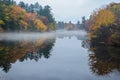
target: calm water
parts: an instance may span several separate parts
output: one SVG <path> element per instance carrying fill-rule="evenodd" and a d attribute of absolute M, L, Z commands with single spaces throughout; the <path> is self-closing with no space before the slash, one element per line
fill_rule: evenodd
<path fill-rule="evenodd" d="M 87 43 L 86 40 L 87 39 L 86 34 L 84 31 L 57 31 L 59 32 L 46 33 L 42 34 L 38 33 L 4 33 L 0 34 L 0 80 L 120 80 L 120 54 L 120 49 L 118 48 L 102 46 L 93 46 Z"/>

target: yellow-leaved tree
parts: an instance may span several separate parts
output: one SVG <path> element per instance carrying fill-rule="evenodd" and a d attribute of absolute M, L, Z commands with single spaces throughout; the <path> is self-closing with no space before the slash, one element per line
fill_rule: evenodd
<path fill-rule="evenodd" d="M 115 17 L 113 13 L 110 11 L 106 9 L 101 9 L 97 12 L 94 12 L 92 16 L 92 21 L 93 19 L 92 23 L 93 22 L 90 26 L 90 29 L 95 31 L 96 30 L 100 28 L 102 27 L 100 26 L 104 27 L 102 26 L 107 27 L 115 21 Z"/>
<path fill-rule="evenodd" d="M 42 32 L 46 31 L 47 30 L 47 26 L 43 24 L 43 23 L 40 19 L 36 19 L 35 21 L 35 25 L 37 29 L 38 30 Z"/>
<path fill-rule="evenodd" d="M 5 24 L 4 23 L 4 21 L 2 20 L 0 20 L 0 32 L 4 31 L 3 30 L 1 27 L 1 25 Z"/>
<path fill-rule="evenodd" d="M 2 20 L 0 20 L 0 25 L 3 25 L 4 23 L 4 21 Z"/>

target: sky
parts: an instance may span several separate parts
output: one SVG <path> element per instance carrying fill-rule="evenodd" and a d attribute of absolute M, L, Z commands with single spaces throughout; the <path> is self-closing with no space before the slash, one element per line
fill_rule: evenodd
<path fill-rule="evenodd" d="M 51 6 L 52 9 L 52 13 L 55 18 L 56 21 L 61 21 L 68 22 L 70 21 L 74 23 L 77 23 L 77 21 L 81 21 L 81 17 L 84 16 L 87 18 L 89 18 L 90 14 L 94 11 L 93 10 L 97 9 L 101 7 L 103 7 L 108 4 L 112 2 L 120 2 L 120 0 L 16 0 L 17 3 L 21 1 L 25 2 L 26 3 L 33 3 L 37 2 L 44 6 L 47 5 Z"/>

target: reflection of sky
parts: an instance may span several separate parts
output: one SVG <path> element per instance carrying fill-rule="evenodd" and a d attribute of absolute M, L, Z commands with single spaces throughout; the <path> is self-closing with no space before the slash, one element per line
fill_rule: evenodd
<path fill-rule="evenodd" d="M 17 61 L 17 62 L 12 65 L 12 67 L 8 73 L 6 74 L 2 71 L 0 69 L 0 74 L 8 80 L 118 80 L 120 79 L 119 72 L 116 76 L 117 71 L 115 71 L 109 75 L 105 76 L 97 76 L 93 74 L 92 73 L 88 65 L 89 61 L 88 63 L 88 50 L 80 46 L 82 45 L 81 42 L 83 41 L 79 40 L 78 40 L 74 37 L 70 38 L 72 39 L 67 38 L 59 39 L 56 40 L 55 47 L 54 45 L 51 53 L 50 53 L 51 55 L 49 59 L 42 58 L 37 62 L 36 63 L 33 59 L 32 61 L 29 60 L 22 62 Z"/>
<path fill-rule="evenodd" d="M 45 5 L 50 5 L 52 7 L 53 11 L 53 13 L 57 21 L 65 21 L 67 22 L 71 20 L 72 22 L 76 22 L 77 20 L 81 20 L 82 15 L 83 16 L 86 16 L 88 18 L 92 11 L 96 9 L 97 8 L 101 7 L 112 2 L 120 2 L 120 0 L 102 0 L 104 1 L 98 0 L 16 0 L 17 2 L 22 1 L 29 3 L 34 3 L 38 1 L 40 4 Z"/>

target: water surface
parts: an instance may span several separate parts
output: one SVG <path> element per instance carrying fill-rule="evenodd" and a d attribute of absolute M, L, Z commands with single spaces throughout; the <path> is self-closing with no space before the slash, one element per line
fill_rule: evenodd
<path fill-rule="evenodd" d="M 44 33 L 1 33 L 0 36 L 0 80 L 51 80 L 119 80 L 120 78 L 120 65 L 119 60 L 120 62 L 119 54 L 120 50 L 119 48 L 100 46 L 92 46 L 86 42 L 87 37 L 86 36 L 86 32 L 82 31 L 56 31 L 58 32 Z"/>

